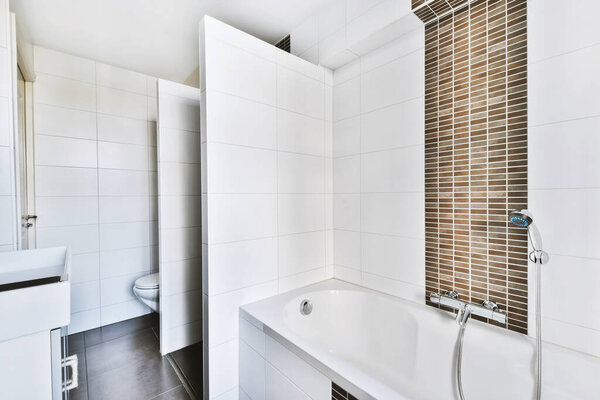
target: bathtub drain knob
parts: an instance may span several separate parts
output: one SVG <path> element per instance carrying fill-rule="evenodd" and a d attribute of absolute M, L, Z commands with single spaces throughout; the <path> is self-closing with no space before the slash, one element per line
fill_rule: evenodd
<path fill-rule="evenodd" d="M 313 306 L 310 300 L 306 299 L 305 299 L 301 301 L 300 306 L 300 311 L 302 315 L 308 315 L 312 312 Z"/>

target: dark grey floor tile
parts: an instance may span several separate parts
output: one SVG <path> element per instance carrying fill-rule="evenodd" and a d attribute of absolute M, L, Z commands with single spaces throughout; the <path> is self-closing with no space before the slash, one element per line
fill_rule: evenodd
<path fill-rule="evenodd" d="M 88 376 L 88 390 L 89 400 L 114 400 L 118 399 L 137 400 L 148 400 L 182 384 L 167 359 L 160 356 L 158 349 L 154 349 L 154 357 L 147 357 L 141 361 L 125 360 L 119 363 L 119 367 L 100 374 Z"/>
<path fill-rule="evenodd" d="M 193 390 L 200 398 L 202 393 L 203 381 L 203 372 L 202 342 L 200 342 L 189 346 L 171 353 L 171 355 L 176 364 Z"/>
<path fill-rule="evenodd" d="M 97 344 L 115 339 L 136 332 L 156 326 L 158 326 L 159 317 L 157 313 L 152 313 L 140 317 L 124 321 L 98 328 L 87 331 L 84 334 L 86 347 L 93 346 Z"/>
<path fill-rule="evenodd" d="M 179 386 L 165 393 L 159 395 L 149 400 L 191 400 L 191 398 L 186 391 L 183 386 Z"/>
<path fill-rule="evenodd" d="M 119 368 L 125 365 L 148 361 L 157 358 L 161 358 L 159 350 L 159 342 L 150 328 L 145 330 L 92 346 L 86 348 L 86 357 L 88 381 L 94 376 Z"/>
<path fill-rule="evenodd" d="M 88 400 L 87 381 L 83 381 L 83 382 L 80 381 L 78 386 L 77 388 L 70 391 L 69 392 L 69 400 Z"/>
<path fill-rule="evenodd" d="M 85 333 L 81 332 L 80 333 L 69 335 L 67 339 L 68 351 L 68 355 L 73 355 L 71 354 L 79 353 L 85 347 L 84 340 L 84 334 Z"/>

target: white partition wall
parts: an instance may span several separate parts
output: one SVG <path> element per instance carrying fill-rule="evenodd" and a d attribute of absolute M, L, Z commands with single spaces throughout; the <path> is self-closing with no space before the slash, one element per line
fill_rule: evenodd
<path fill-rule="evenodd" d="M 207 235 L 203 238 L 208 250 L 204 265 L 207 272 L 204 276 L 208 325 L 204 343 L 208 358 L 208 399 L 238 399 L 238 306 L 332 276 L 331 183 L 331 71 L 305 61 L 209 17 L 205 17 L 200 29 L 201 65 L 201 88 L 205 90 L 206 108 L 205 148 L 206 156 L 203 190 L 206 194 L 204 227 Z"/>
<path fill-rule="evenodd" d="M 200 160 L 200 91 L 195 88 L 162 80 L 158 80 L 158 115 L 157 119 L 159 232 L 160 310 L 160 348 L 163 355 L 201 341 L 202 333 L 202 260 Z"/>

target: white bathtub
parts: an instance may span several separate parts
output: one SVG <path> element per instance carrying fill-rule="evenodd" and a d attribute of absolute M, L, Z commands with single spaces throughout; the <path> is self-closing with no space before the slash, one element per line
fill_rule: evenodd
<path fill-rule="evenodd" d="M 458 327 L 452 314 L 336 280 L 329 280 L 241 307 L 240 316 L 288 349 L 317 371 L 361 399 L 419 399 L 458 399 L 455 381 L 455 349 Z M 463 383 L 466 400 L 531 399 L 534 393 L 534 340 L 525 336 L 471 319 L 466 330 L 463 360 Z M 600 359 L 545 343 L 543 354 L 543 400 L 581 399 L 600 399 Z M 305 316 L 300 313 L 300 301 L 308 298 L 313 304 L 312 314 Z M 240 381 L 249 372 L 240 367 Z M 267 378 L 265 398 L 269 399 L 269 383 Z M 316 398 L 322 395 L 318 394 L 305 398 Z"/>

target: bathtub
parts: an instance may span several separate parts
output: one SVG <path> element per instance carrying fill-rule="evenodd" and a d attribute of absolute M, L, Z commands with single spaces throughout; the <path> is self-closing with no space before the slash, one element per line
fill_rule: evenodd
<path fill-rule="evenodd" d="M 404 300 L 344 282 L 332 279 L 240 307 L 240 397 L 254 400 L 286 398 L 331 399 L 330 386 L 332 381 L 361 400 L 375 399 L 392 400 L 397 399 L 434 400 L 458 398 L 455 382 L 455 351 L 458 326 L 452 313 Z M 471 319 L 466 330 L 463 360 L 463 386 L 467 400 L 533 399 L 534 393 L 535 342 L 529 337 Z M 600 399 L 600 359 L 546 343 L 543 352 L 543 400 Z M 309 316 L 300 313 L 300 302 L 308 298 L 314 306 Z M 297 394 L 284 391 L 298 389 Z"/>

